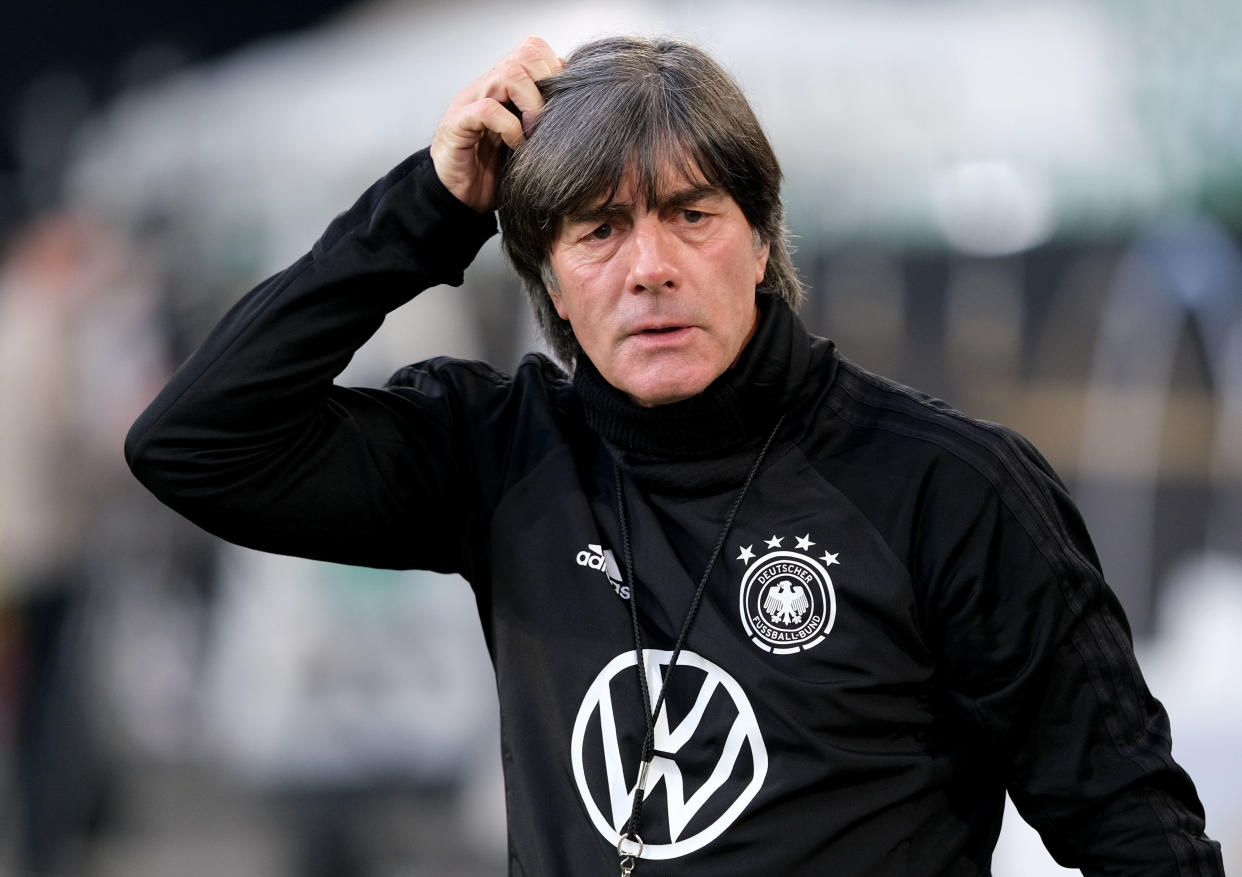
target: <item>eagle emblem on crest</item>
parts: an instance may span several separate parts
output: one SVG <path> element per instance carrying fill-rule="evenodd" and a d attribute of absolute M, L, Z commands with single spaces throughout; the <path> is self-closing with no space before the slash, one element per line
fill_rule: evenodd
<path fill-rule="evenodd" d="M 803 615 L 810 605 L 804 588 L 801 584 L 791 586 L 789 580 L 782 580 L 768 588 L 764 608 L 773 622 L 787 624 L 795 624 L 801 621 Z"/>

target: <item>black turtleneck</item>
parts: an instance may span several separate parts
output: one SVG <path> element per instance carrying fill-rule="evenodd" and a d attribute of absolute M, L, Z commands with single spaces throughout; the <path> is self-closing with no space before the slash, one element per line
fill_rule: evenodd
<path fill-rule="evenodd" d="M 783 301 L 764 295 L 759 297 L 759 322 L 755 333 L 736 364 L 698 395 L 682 401 L 651 407 L 641 406 L 606 381 L 584 353 L 579 356 L 573 380 L 588 424 L 600 437 L 624 471 L 639 480 L 671 488 L 709 490 L 743 477 L 756 449 L 767 436 L 778 417 L 796 405 L 805 389 L 812 341 L 801 321 Z"/>

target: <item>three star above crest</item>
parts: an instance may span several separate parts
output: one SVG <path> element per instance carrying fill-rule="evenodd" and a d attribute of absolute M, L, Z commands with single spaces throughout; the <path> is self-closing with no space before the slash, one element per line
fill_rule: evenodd
<path fill-rule="evenodd" d="M 740 552 L 736 559 L 747 565 L 757 556 L 753 550 L 754 544 L 739 546 Z M 797 549 L 810 553 L 811 547 L 816 545 L 809 533 L 801 537 L 795 537 Z M 818 558 L 826 567 L 839 564 L 838 553 L 831 553 L 826 551 Z M 784 537 L 774 535 L 770 538 L 763 541 L 767 548 L 772 549 L 782 548 Z"/>

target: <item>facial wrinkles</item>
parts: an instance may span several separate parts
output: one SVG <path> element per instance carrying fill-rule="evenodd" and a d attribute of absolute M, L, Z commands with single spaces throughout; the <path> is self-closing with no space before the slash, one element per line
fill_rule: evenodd
<path fill-rule="evenodd" d="M 578 342 L 606 379 L 642 404 L 659 404 L 692 395 L 733 364 L 754 328 L 756 271 L 766 256 L 736 203 L 723 188 L 708 184 L 701 176 L 689 179 L 673 171 L 663 178 L 669 182 L 648 200 L 635 186 L 635 174 L 629 174 L 613 193 L 565 217 L 548 256 L 558 282 L 549 286 L 559 315 L 572 323 Z"/>
<path fill-rule="evenodd" d="M 670 279 L 678 276 L 678 245 L 684 241 L 695 247 L 710 246 L 714 239 L 712 222 L 735 205 L 721 188 L 702 181 L 687 182 L 682 185 L 661 191 L 655 205 L 636 204 L 626 197 L 632 193 L 632 186 L 621 185 L 612 199 L 576 211 L 563 221 L 558 246 L 567 252 L 569 264 L 579 273 L 592 276 L 608 269 L 608 263 L 622 246 L 646 248 L 649 265 L 633 266 L 625 284 L 634 288 L 663 287 L 663 274 L 668 273 Z M 671 319 L 678 313 L 688 318 L 687 308 L 693 303 L 681 297 L 640 301 L 626 298 L 620 303 L 620 310 L 630 316 L 622 322 L 649 321 L 663 314 Z M 677 234 L 670 230 L 669 215 L 698 207 L 704 212 L 701 217 L 681 223 L 682 231 Z M 760 243 L 755 234 L 751 241 L 757 254 Z M 687 326 L 694 321 L 685 318 Z M 631 238 L 623 244 L 622 237 Z"/>
<path fill-rule="evenodd" d="M 718 187 L 705 183 L 691 183 L 674 190 L 659 193 L 656 203 L 636 203 L 626 200 L 617 200 L 615 196 L 608 200 L 572 212 L 565 217 L 562 228 L 605 221 L 618 217 L 633 216 L 636 210 L 659 214 L 707 199 L 725 196 L 725 192 Z M 621 186 L 618 191 L 627 190 L 631 187 Z"/>

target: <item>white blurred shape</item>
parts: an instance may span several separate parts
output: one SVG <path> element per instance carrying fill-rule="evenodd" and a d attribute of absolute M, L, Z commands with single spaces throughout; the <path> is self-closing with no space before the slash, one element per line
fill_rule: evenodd
<path fill-rule="evenodd" d="M 969 185 L 972 159 L 993 159 L 1013 165 L 1006 190 L 1022 211 L 980 244 L 990 251 L 1038 236 L 1050 198 L 1061 215 L 1108 220 L 1148 212 L 1167 194 L 1154 174 L 1152 149 L 1125 91 L 1132 63 L 1113 26 L 1087 7 L 1058 3 L 1032 7 L 960 4 L 830 3 L 720 4 L 621 2 L 602 7 L 548 2 L 512 6 L 486 2 L 464 11 L 453 4 L 371 3 L 336 26 L 257 46 L 120 102 L 96 125 L 73 175 L 72 189 L 86 201 L 123 210 L 153 199 L 234 215 L 247 207 L 273 231 L 267 270 L 286 264 L 370 178 L 428 140 L 449 97 L 528 33 L 541 34 L 562 54 L 588 38 L 615 32 L 677 35 L 702 43 L 741 81 L 782 160 L 802 235 L 896 234 L 929 228 L 927 187 L 943 175 Z M 981 234 L 955 231 L 971 243 Z M 954 228 L 968 222 L 957 208 Z"/>
<path fill-rule="evenodd" d="M 1242 690 L 1237 677 L 1242 658 L 1242 558 L 1214 552 L 1186 560 L 1174 570 L 1163 592 L 1157 624 L 1158 637 L 1145 644 L 1140 654 L 1151 689 L 1167 706 L 1174 720 L 1175 741 L 1179 731 L 1219 726 L 1242 727 Z M 1237 788 L 1242 796 L 1242 759 L 1230 759 L 1236 767 Z"/>
<path fill-rule="evenodd" d="M 1239 731 L 1242 726 L 1242 687 L 1237 680 L 1242 659 L 1242 555 L 1209 552 L 1182 563 L 1173 571 L 1162 593 L 1155 638 L 1138 651 L 1152 693 L 1163 702 L 1170 716 L 1175 757 L 1195 782 L 1206 813 L 1207 833 L 1224 844 L 1227 862 L 1242 840 L 1242 762 Z"/>
<path fill-rule="evenodd" d="M 974 255 L 997 256 L 1020 252 L 1044 242 L 1053 231 L 1053 210 L 1047 189 L 1035 174 L 1005 160 L 964 161 L 932 178 L 930 188 L 934 215 L 944 236 L 957 250 Z"/>
<path fill-rule="evenodd" d="M 1038 833 L 1021 818 L 1011 800 L 1007 799 L 1002 831 L 992 860 L 992 873 L 1006 877 L 1060 877 L 1080 872 L 1059 866 L 1045 849 Z"/>

